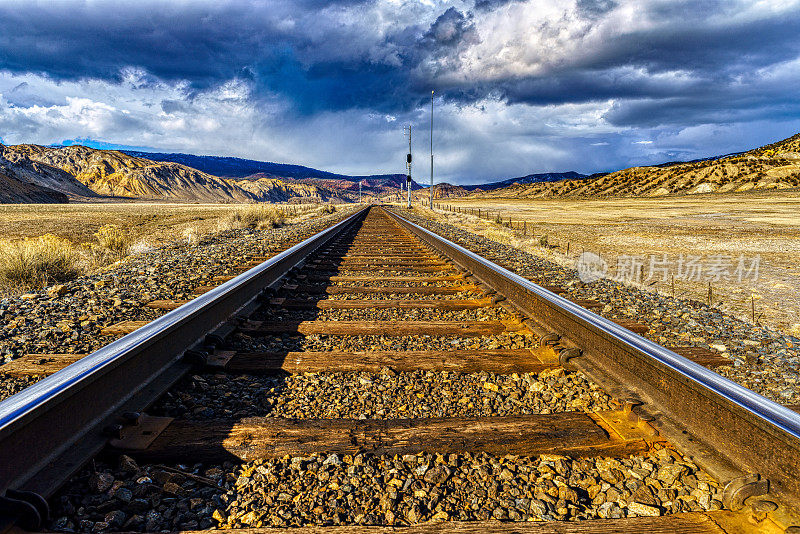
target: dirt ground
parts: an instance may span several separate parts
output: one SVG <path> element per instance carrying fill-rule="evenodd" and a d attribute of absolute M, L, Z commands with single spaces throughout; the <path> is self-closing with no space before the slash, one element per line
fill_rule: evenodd
<path fill-rule="evenodd" d="M 87 204 L 76 203 L 72 204 L 12 204 L 0 205 L 0 239 L 12 239 L 38 236 L 51 233 L 78 243 L 94 241 L 94 234 L 101 226 L 109 224 L 117 225 L 131 235 L 133 241 L 144 241 L 151 245 L 167 242 L 186 237 L 191 234 L 202 235 L 215 231 L 222 219 L 236 210 L 247 209 L 245 204 L 189 204 L 167 203 L 97 203 Z M 290 210 L 306 210 L 311 208 L 275 205 Z"/>
<path fill-rule="evenodd" d="M 707 302 L 709 281 L 712 287 L 712 301 L 722 309 L 752 321 L 754 304 L 756 321 L 789 334 L 800 336 L 800 195 L 796 192 L 742 193 L 645 199 L 565 200 L 470 199 L 446 201 L 450 206 L 491 211 L 492 218 L 499 212 L 502 218 L 528 222 L 528 236 L 474 216 L 442 212 L 440 216 L 459 221 L 466 228 L 515 245 L 565 265 L 575 265 L 583 252 L 597 253 L 608 265 L 608 274 L 666 293 Z M 539 240 L 544 234 L 552 248 L 540 247 Z M 754 260 L 758 266 L 758 277 L 751 269 Z"/>

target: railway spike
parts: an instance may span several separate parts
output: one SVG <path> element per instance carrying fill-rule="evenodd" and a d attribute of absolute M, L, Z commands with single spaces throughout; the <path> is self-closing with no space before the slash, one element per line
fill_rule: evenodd
<path fill-rule="evenodd" d="M 565 348 L 559 351 L 559 361 L 562 366 L 566 365 L 570 360 L 581 356 L 583 352 L 579 349 L 575 348 Z"/>
<path fill-rule="evenodd" d="M 126 412 L 122 414 L 122 418 L 125 423 L 129 425 L 138 425 L 142 414 L 139 412 Z"/>
<path fill-rule="evenodd" d="M 560 341 L 561 337 L 559 334 L 554 333 L 550 333 L 541 336 L 539 340 L 539 344 L 543 346 L 546 345 L 555 345 Z"/>
<path fill-rule="evenodd" d="M 0 517 L 6 517 L 13 518 L 20 527 L 28 531 L 38 531 L 42 529 L 45 521 L 49 519 L 50 512 L 48 502 L 40 495 L 34 492 L 8 489 L 5 496 L 0 497 Z"/>
<path fill-rule="evenodd" d="M 201 350 L 189 349 L 184 352 L 183 357 L 184 361 L 191 364 L 198 365 L 205 365 L 207 361 L 208 353 Z"/>
<path fill-rule="evenodd" d="M 497 304 L 507 299 L 506 298 L 505 296 L 500 294 L 496 294 L 492 296 L 491 300 L 492 304 Z"/>
<path fill-rule="evenodd" d="M 745 507 L 745 502 L 748 498 L 767 494 L 769 491 L 769 481 L 762 478 L 758 473 L 751 473 L 735 478 L 727 483 L 724 488 L 722 497 L 724 506 L 734 511 L 739 511 Z"/>
<path fill-rule="evenodd" d="M 210 333 L 205 336 L 204 344 L 214 348 L 223 345 L 225 341 L 223 337 L 214 333 Z"/>
<path fill-rule="evenodd" d="M 109 438 L 114 439 L 122 439 L 122 433 L 124 426 L 121 424 L 112 424 L 103 428 L 102 431 L 103 435 Z"/>

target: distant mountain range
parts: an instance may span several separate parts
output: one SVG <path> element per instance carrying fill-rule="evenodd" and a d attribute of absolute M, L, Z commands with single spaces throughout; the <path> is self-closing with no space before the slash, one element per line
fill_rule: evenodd
<path fill-rule="evenodd" d="M 482 184 L 459 186 L 468 191 L 473 191 L 477 190 L 488 191 L 502 188 L 517 184 L 528 184 L 546 182 L 555 182 L 565 180 L 581 180 L 589 177 L 589 176 L 572 171 L 561 173 L 544 173 L 532 174 L 520 177 Z"/>
<path fill-rule="evenodd" d="M 406 176 L 401 174 L 390 174 L 354 176 L 333 173 L 299 165 L 275 163 L 231 157 L 209 156 L 202 156 L 178 153 L 163 153 L 128 151 L 124 150 L 120 152 L 133 156 L 159 162 L 172 162 L 181 164 L 215 176 L 226 178 L 245 178 L 254 175 L 283 179 L 287 178 L 302 179 L 309 178 L 352 181 L 369 180 L 373 181 L 388 180 L 395 180 L 399 176 Z"/>
<path fill-rule="evenodd" d="M 399 187 L 407 180 L 404 174 L 349 176 L 301 166 L 225 157 L 91 149 L 83 146 L 47 147 L 35 145 L 0 145 L 0 203 L 88 201 L 104 198 L 127 198 L 203 202 L 283 202 L 298 198 L 319 201 L 351 202 L 358 198 L 360 183 L 364 193 L 386 199 L 399 198 Z M 700 160 L 626 169 L 610 173 L 586 175 L 575 172 L 534 174 L 476 185 L 436 184 L 433 192 L 435 199 L 469 196 L 505 198 L 651 196 L 737 191 L 753 189 L 800 187 L 800 134 L 782 141 L 742 153 Z M 427 197 L 429 190 L 412 181 L 414 197 Z"/>
<path fill-rule="evenodd" d="M 358 183 L 362 182 L 362 190 L 368 193 L 389 193 L 399 188 L 401 183 L 405 184 L 406 178 L 405 174 L 386 174 L 355 176 L 333 173 L 299 165 L 285 164 L 230 157 L 202 156 L 178 153 L 158 153 L 131 151 L 120 151 L 128 155 L 159 162 L 171 162 L 181 164 L 218 177 L 240 180 L 255 180 L 268 178 L 351 191 L 358 193 Z M 413 181 L 412 190 L 420 188 L 419 184 Z"/>
<path fill-rule="evenodd" d="M 295 198 L 323 201 L 351 202 L 358 199 L 360 183 L 364 194 L 383 195 L 398 191 L 401 183 L 405 185 L 406 175 L 396 174 L 365 176 L 349 176 L 321 171 L 307 167 L 239 159 L 177 154 L 162 154 L 95 149 L 77 145 L 48 147 L 36 145 L 0 146 L 0 202 L 65 202 L 69 199 L 86 201 L 101 198 L 128 198 L 201 202 L 285 202 Z M 412 189 L 419 189 L 420 185 L 412 181 Z"/>

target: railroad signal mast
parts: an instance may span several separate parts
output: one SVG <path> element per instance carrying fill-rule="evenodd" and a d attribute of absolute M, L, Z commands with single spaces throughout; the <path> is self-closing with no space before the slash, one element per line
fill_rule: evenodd
<path fill-rule="evenodd" d="M 407 175 L 406 179 L 407 199 L 407 208 L 411 209 L 411 188 L 412 178 L 411 174 L 412 164 L 411 141 L 412 137 L 412 125 L 404 126 L 404 134 L 407 134 L 409 143 L 409 148 L 407 156 Z"/>
<path fill-rule="evenodd" d="M 433 189 L 434 183 L 433 175 L 434 169 L 433 142 L 433 122 L 434 100 L 434 92 L 432 89 L 431 94 L 431 105 L 430 128 L 430 152 L 431 166 L 430 171 L 429 208 L 433 211 L 433 201 L 434 193 Z"/>

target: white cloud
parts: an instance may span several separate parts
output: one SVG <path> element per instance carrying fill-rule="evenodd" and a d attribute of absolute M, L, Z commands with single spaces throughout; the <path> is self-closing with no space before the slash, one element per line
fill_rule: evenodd
<path fill-rule="evenodd" d="M 149 77 L 143 71 L 128 71 L 119 84 L 96 81 L 56 83 L 47 78 L 31 74 L 18 76 L 0 72 L 0 95 L 26 82 L 33 92 L 50 102 L 46 105 L 0 100 L 0 119 L 6 144 L 33 142 L 41 144 L 58 143 L 68 139 L 93 139 L 107 143 L 200 154 L 223 155 L 301 164 L 332 171 L 353 174 L 403 173 L 406 147 L 399 124 L 419 124 L 414 137 L 414 151 L 427 152 L 429 145 L 429 110 L 427 106 L 403 115 L 373 114 L 360 109 L 324 112 L 304 117 L 294 117 L 288 104 L 278 98 L 256 103 L 248 82 L 235 79 L 206 92 L 192 93 L 186 83 L 142 82 Z M 556 170 L 569 165 L 573 155 L 566 147 L 556 148 L 550 140 L 565 136 L 600 135 L 621 130 L 606 123 L 603 118 L 613 102 L 534 107 L 522 104 L 510 105 L 490 98 L 472 105 L 436 104 L 435 130 L 436 176 L 443 180 L 500 178 L 542 169 Z M 486 158 L 487 151 L 498 157 Z"/>

